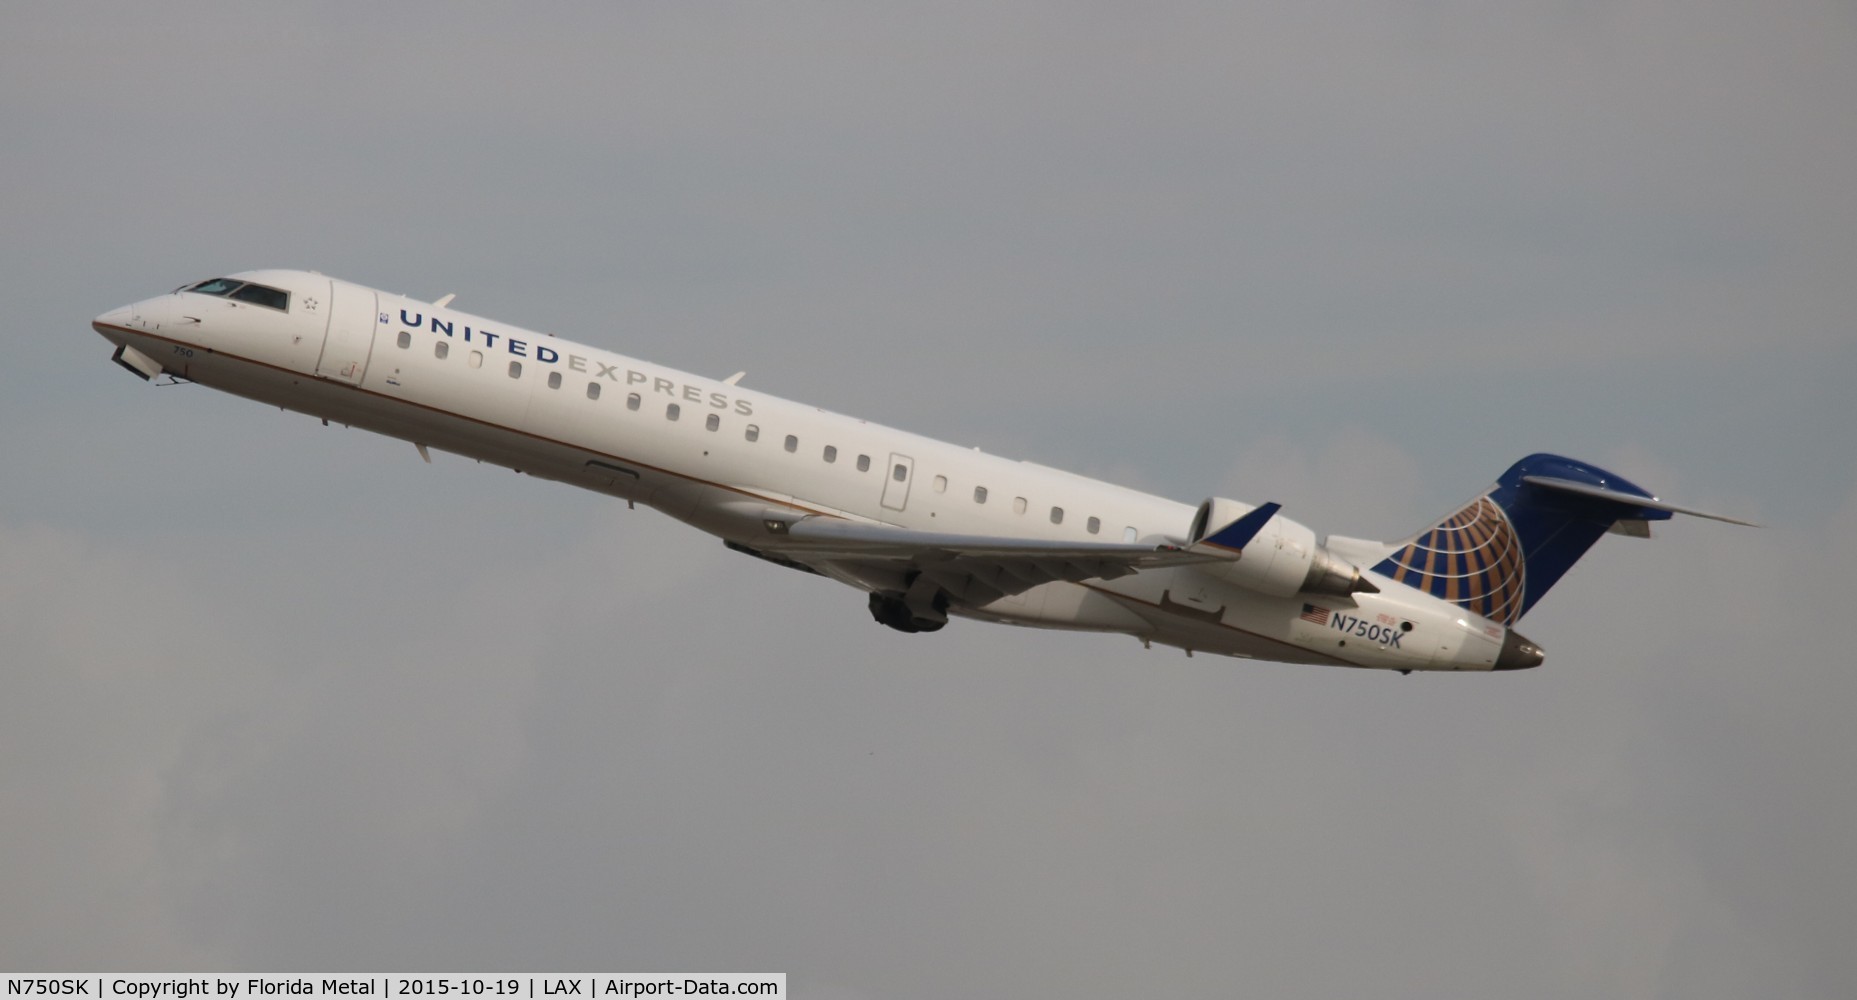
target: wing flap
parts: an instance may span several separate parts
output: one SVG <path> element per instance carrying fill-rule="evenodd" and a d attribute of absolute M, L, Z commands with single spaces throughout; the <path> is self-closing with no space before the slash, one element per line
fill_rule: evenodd
<path fill-rule="evenodd" d="M 815 515 L 785 524 L 755 547 L 808 565 L 837 564 L 843 575 L 861 579 L 901 575 L 925 574 L 956 602 L 977 607 L 1049 582 L 1118 578 L 1144 569 L 1219 561 L 1219 556 L 1187 551 L 1177 546 L 1133 543 L 1101 543 L 930 532 Z"/>
<path fill-rule="evenodd" d="M 1136 543 L 1100 543 L 932 532 L 813 515 L 785 525 L 782 533 L 763 547 L 794 553 L 838 554 L 855 557 L 929 558 L 994 556 L 1038 560 L 1107 561 L 1139 568 L 1219 561 L 1219 557 L 1189 552 L 1177 546 Z"/>

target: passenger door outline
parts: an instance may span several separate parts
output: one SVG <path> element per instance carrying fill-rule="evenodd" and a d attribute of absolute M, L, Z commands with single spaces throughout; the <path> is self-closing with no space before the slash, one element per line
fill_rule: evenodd
<path fill-rule="evenodd" d="M 883 507 L 898 511 L 905 509 L 913 473 L 913 461 L 911 457 L 891 452 L 884 474 L 884 484 L 881 502 Z M 901 469 L 901 479 L 897 477 Z"/>

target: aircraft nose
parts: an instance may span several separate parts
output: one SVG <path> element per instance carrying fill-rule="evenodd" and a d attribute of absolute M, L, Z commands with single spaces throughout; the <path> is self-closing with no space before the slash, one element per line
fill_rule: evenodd
<path fill-rule="evenodd" d="M 98 316 L 92 322 L 93 329 L 101 333 L 107 327 L 122 327 L 127 325 L 134 313 L 134 305 L 127 305 L 109 311 Z"/>
<path fill-rule="evenodd" d="M 1544 661 L 1545 655 L 1541 648 L 1512 629 L 1507 632 L 1499 655 L 1492 669 L 1497 670 L 1511 670 L 1531 668 L 1538 666 Z"/>

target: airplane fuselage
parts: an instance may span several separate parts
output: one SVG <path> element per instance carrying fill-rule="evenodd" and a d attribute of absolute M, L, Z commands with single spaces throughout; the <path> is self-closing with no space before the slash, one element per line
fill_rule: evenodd
<path fill-rule="evenodd" d="M 243 299 L 209 290 L 178 290 L 99 316 L 92 327 L 119 347 L 118 360 L 145 376 L 166 373 L 252 399 L 645 504 L 726 540 L 732 547 L 898 600 L 920 589 L 908 568 L 850 558 L 806 559 L 780 544 L 798 518 L 957 536 L 1021 539 L 1049 544 L 1179 547 L 1187 544 L 1196 506 L 851 418 L 750 389 L 310 272 L 256 270 L 221 280 L 245 284 Z M 1327 545 L 1359 565 L 1366 588 L 1348 593 L 1266 592 L 1221 577 L 1222 564 L 1161 565 L 1108 578 L 1050 580 L 982 603 L 949 605 L 948 614 L 1028 626 L 1116 632 L 1189 650 L 1273 660 L 1409 670 L 1486 670 L 1520 666 L 1507 626 L 1365 568 L 1386 553 L 1378 544 L 1336 538 Z M 1299 536 L 1276 534 L 1271 545 L 1295 547 Z"/>

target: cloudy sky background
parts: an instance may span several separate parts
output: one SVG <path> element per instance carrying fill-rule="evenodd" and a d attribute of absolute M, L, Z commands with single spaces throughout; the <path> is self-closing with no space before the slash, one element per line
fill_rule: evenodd
<path fill-rule="evenodd" d="M 1048 995 L 1847 997 L 1857 992 L 1857 748 L 1849 580 L 1857 553 L 1857 15 L 1845 3 L 1776 3 L 1387 4 L 1319 9 L 1211 4 L 560 4 L 519 14 L 452 4 L 9 4 L 0 23 L 0 279 L 10 311 L 0 412 L 0 969 L 789 971 L 796 996 Z M 1528 451 L 1555 450 L 1607 465 L 1673 500 L 1763 520 L 1764 530 L 1679 521 L 1650 543 L 1608 538 L 1524 623 L 1548 664 L 1526 675 L 1410 677 L 1144 652 L 1134 640 L 956 624 L 936 636 L 901 636 L 870 622 L 859 593 L 746 559 L 656 513 L 376 437 L 203 390 L 148 387 L 111 365 L 90 316 L 191 280 L 263 265 L 311 268 L 717 377 L 744 367 L 759 390 L 1175 496 L 1276 500 L 1317 530 L 1394 538 L 1452 507 Z"/>

